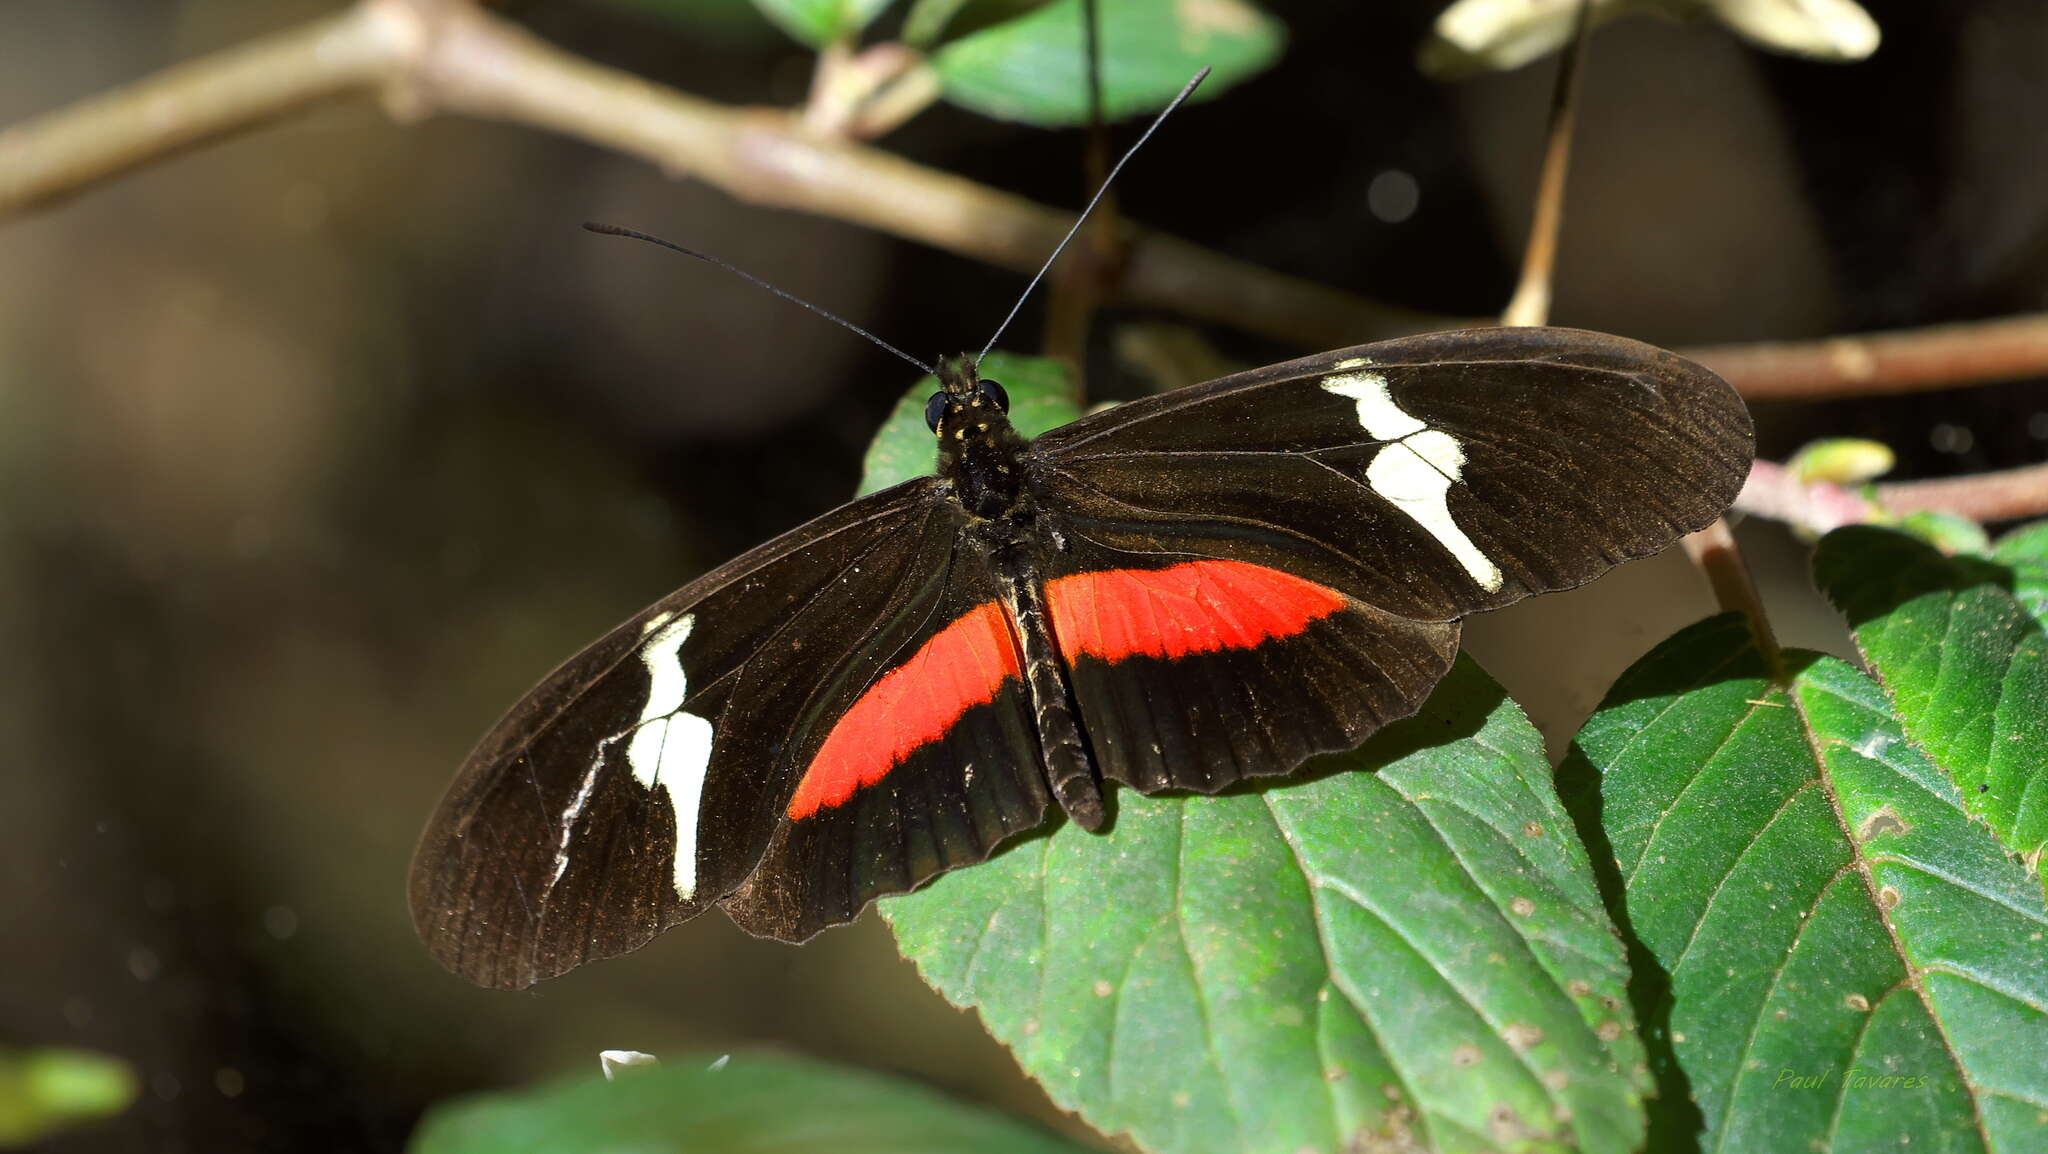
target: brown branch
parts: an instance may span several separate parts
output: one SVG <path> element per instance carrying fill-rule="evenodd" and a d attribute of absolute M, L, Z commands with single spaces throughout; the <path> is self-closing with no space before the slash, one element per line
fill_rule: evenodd
<path fill-rule="evenodd" d="M 1073 215 L 857 144 L 810 135 L 787 112 L 729 108 L 578 58 L 468 4 L 437 0 L 365 0 L 338 16 L 212 55 L 0 133 L 0 218 L 70 193 L 196 142 L 248 127 L 317 99 L 352 91 L 378 91 L 399 114 L 452 112 L 553 130 L 651 161 L 673 175 L 696 177 L 743 200 L 839 218 L 1019 271 L 1032 271 L 1072 223 Z M 1125 304 L 1166 309 L 1307 346 L 1330 347 L 1462 323 L 1452 318 L 1388 306 L 1223 256 L 1164 234 L 1126 227 L 1130 258 L 1116 296 Z"/>
<path fill-rule="evenodd" d="M 1961 477 L 1887 483 L 1863 492 L 1827 482 L 1803 481 L 1785 466 L 1769 461 L 1757 461 L 1736 503 L 1737 510 L 1785 523 L 1817 535 L 1848 524 L 1883 523 L 1899 515 L 1920 512 L 1944 512 L 1981 521 L 2007 520 L 2048 514 L 2048 463 Z"/>
<path fill-rule="evenodd" d="M 1033 271 L 1071 226 L 1074 216 L 862 145 L 806 135 L 790 115 L 774 110 L 731 110 L 571 56 L 501 21 L 475 12 L 438 37 L 424 95 L 431 107 L 551 129 L 649 160 L 669 171 L 696 176 L 748 201 L 835 217 L 1026 273 Z M 1116 293 L 1124 304 L 1163 308 L 1313 346 L 1338 345 L 1457 323 L 1450 318 L 1391 308 L 1207 251 L 1165 234 L 1127 227 L 1130 260 Z"/>
<path fill-rule="evenodd" d="M 1883 512 L 1878 506 L 1855 491 L 1834 483 L 1805 481 L 1784 465 L 1766 460 L 1756 460 L 1734 507 L 1737 511 L 1777 521 L 1819 536 L 1840 526 L 1883 520 Z"/>
<path fill-rule="evenodd" d="M 1685 355 L 1715 370 L 1749 400 L 1820 399 L 1922 391 L 2048 375 L 2048 312 L 1992 320 L 1802 342 L 1710 346 L 1684 350 Z"/>
<path fill-rule="evenodd" d="M 2048 463 L 1970 476 L 1884 484 L 1877 487 L 1877 502 L 1894 513 L 1930 511 L 1948 512 L 1981 521 L 1995 521 L 2048 514 Z"/>
<path fill-rule="evenodd" d="M 363 90 L 393 76 L 418 52 L 426 37 L 423 19 L 410 4 L 391 0 L 365 0 L 340 14 L 207 56 L 49 114 L 0 130 L 0 218 L 42 205 L 162 157 L 329 98 Z"/>

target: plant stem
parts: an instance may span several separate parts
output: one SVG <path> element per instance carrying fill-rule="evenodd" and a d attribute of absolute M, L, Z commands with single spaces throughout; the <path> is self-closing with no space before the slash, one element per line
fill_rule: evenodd
<path fill-rule="evenodd" d="M 1737 509 L 1821 535 L 1843 525 L 1883 521 L 1890 515 L 1931 511 L 1949 513 L 1983 521 L 2006 520 L 2048 514 L 2048 463 L 1961 477 L 1887 483 L 1876 486 L 1870 495 L 1830 483 L 1801 481 L 1784 466 L 1770 461 L 1757 461 L 1736 505 Z"/>
<path fill-rule="evenodd" d="M 162 157 L 263 122 L 315 102 L 371 88 L 399 74 L 425 41 L 425 25 L 409 4 L 370 0 L 333 16 L 224 50 L 43 116 L 0 130 L 0 217 L 38 207 Z"/>
<path fill-rule="evenodd" d="M 1753 578 L 1725 519 L 1719 519 L 1705 529 L 1687 536 L 1681 542 L 1688 556 L 1708 579 L 1718 604 L 1726 611 L 1739 611 L 1745 615 L 1758 646 L 1773 670 L 1782 674 L 1781 652 Z"/>
<path fill-rule="evenodd" d="M 2048 514 L 2048 464 L 2038 464 L 2008 470 L 1960 477 L 1894 483 L 1877 486 L 1877 502 L 1894 513 L 1941 511 L 1987 522 Z"/>
<path fill-rule="evenodd" d="M 1520 281 L 1502 317 L 1503 325 L 1541 325 L 1548 322 L 1565 195 L 1582 68 L 1588 45 L 1590 0 L 1579 0 L 1570 45 L 1562 57 L 1552 99 L 1543 160 Z"/>
<path fill-rule="evenodd" d="M 1710 346 L 1685 350 L 1684 354 L 1716 370 L 1750 400 L 1809 400 L 1922 391 L 2048 375 L 2048 312 L 1990 320 L 1807 341 Z"/>

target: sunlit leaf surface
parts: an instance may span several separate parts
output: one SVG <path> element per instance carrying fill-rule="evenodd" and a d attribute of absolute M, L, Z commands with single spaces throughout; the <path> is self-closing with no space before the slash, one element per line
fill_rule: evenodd
<path fill-rule="evenodd" d="M 1642 944 L 1634 992 L 1661 1090 L 1652 1121 L 1652 1149 L 1745 1151 L 2041 1150 L 2048 1120 L 2048 917 L 2039 888 L 1964 811 L 1957 786 L 1906 740 L 1880 686 L 1845 662 L 1810 654 L 1788 655 L 1795 673 L 1789 688 L 1774 687 L 1740 617 L 1707 620 L 1664 643 L 1628 672 L 1579 735 L 1567 774 L 1571 804 L 1614 868 L 1630 927 Z"/>
<path fill-rule="evenodd" d="M 1247 0 L 1098 0 L 1102 96 L 1105 116 L 1116 119 L 1161 109 L 1203 67 L 1212 69 L 1197 98 L 1211 99 L 1268 67 L 1278 57 L 1284 38 L 1283 26 Z M 946 99 L 989 116 L 1043 125 L 1085 124 L 1088 119 L 1088 87 L 1080 0 L 1056 0 L 1025 14 L 945 43 L 933 55 Z"/>
<path fill-rule="evenodd" d="M 1960 789 L 1966 811 L 1986 824 L 2007 849 L 2036 867 L 2048 841 L 2048 633 L 2013 592 L 2014 571 L 1974 556 L 1946 556 L 1911 536 L 1859 525 L 1836 531 L 1821 542 L 1814 570 L 1822 590 L 1847 617 L 1858 646 L 1882 682 L 1907 736 L 1949 774 Z"/>
<path fill-rule="evenodd" d="M 857 33 L 891 4 L 892 0 L 752 0 L 753 5 L 772 21 L 800 41 L 818 47 Z"/>
<path fill-rule="evenodd" d="M 1997 542 L 1992 555 L 1994 561 L 2008 569 L 2012 575 L 2012 591 L 2026 609 L 2044 628 L 2048 628 L 2048 521 L 2042 521 L 2011 532 Z"/>

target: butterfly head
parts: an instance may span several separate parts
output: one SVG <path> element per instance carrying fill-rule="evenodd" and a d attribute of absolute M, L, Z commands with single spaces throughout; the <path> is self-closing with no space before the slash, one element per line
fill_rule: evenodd
<path fill-rule="evenodd" d="M 965 356 L 939 358 L 936 371 L 942 388 L 928 399 L 925 414 L 927 424 L 934 434 L 944 437 L 948 435 L 941 425 L 957 434 L 955 440 L 973 435 L 969 430 L 988 431 L 998 425 L 1006 425 L 1009 402 L 1006 390 L 1000 383 L 979 377 L 977 362 Z"/>
<path fill-rule="evenodd" d="M 998 517 L 1016 507 L 1021 494 L 1021 455 L 1026 443 L 1007 419 L 1009 400 L 1000 383 L 980 378 L 974 357 L 942 357 L 936 365 L 941 388 L 926 402 L 926 421 L 938 440 L 938 472 L 954 484 L 955 493 L 973 514 L 986 518 Z"/>

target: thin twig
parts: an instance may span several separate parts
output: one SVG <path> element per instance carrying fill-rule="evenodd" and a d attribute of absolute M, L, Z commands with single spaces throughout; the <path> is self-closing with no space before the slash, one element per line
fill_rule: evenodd
<path fill-rule="evenodd" d="M 1579 0 L 1569 50 L 1562 55 L 1552 99 L 1544 156 L 1520 281 L 1501 319 L 1508 326 L 1541 325 L 1548 322 L 1558 241 L 1562 226 L 1566 184 L 1583 66 L 1588 43 L 1590 0 Z"/>
<path fill-rule="evenodd" d="M 1834 483 L 1804 481 L 1785 465 L 1766 460 L 1755 461 L 1734 506 L 1740 512 L 1784 523 L 1818 536 L 1841 526 L 1882 520 L 1882 509 L 1858 492 Z"/>
<path fill-rule="evenodd" d="M 1981 521 L 1996 521 L 2048 514 L 2048 463 L 1962 477 L 1883 484 L 1877 487 L 1877 502 L 1895 513 L 1942 511 Z"/>
<path fill-rule="evenodd" d="M 1819 535 L 1848 524 L 1881 523 L 1894 516 L 1918 512 L 1944 512 L 1982 521 L 2008 520 L 2048 514 L 2048 463 L 1961 477 L 1886 483 L 1861 491 L 1826 482 L 1802 481 L 1784 465 L 1768 461 L 1757 461 L 1735 508 Z"/>
<path fill-rule="evenodd" d="M 1102 194 L 1078 244 L 1069 252 L 1052 285 L 1047 302 L 1044 327 L 1044 345 L 1047 355 L 1065 360 L 1073 367 L 1079 397 L 1088 397 L 1087 348 L 1095 310 L 1121 270 L 1117 198 L 1113 189 Z M 1095 193 L 1107 183 L 1112 155 L 1109 129 L 1104 116 L 1098 13 L 1096 0 L 1082 0 L 1080 11 L 1089 114 L 1083 149 L 1084 195 Z"/>
<path fill-rule="evenodd" d="M 1747 617 L 1756 644 L 1774 671 L 1781 670 L 1780 649 L 1755 583 L 1726 520 L 1722 519 L 1682 539 L 1682 545 L 1689 557 L 1708 579 L 1717 601 L 1723 610 L 1741 612 Z"/>
<path fill-rule="evenodd" d="M 1715 370 L 1749 400 L 1820 399 L 1922 391 L 2048 375 L 2048 312 L 1883 333 L 1862 334 L 1813 341 L 1710 346 L 1684 350 L 1687 356 Z"/>

